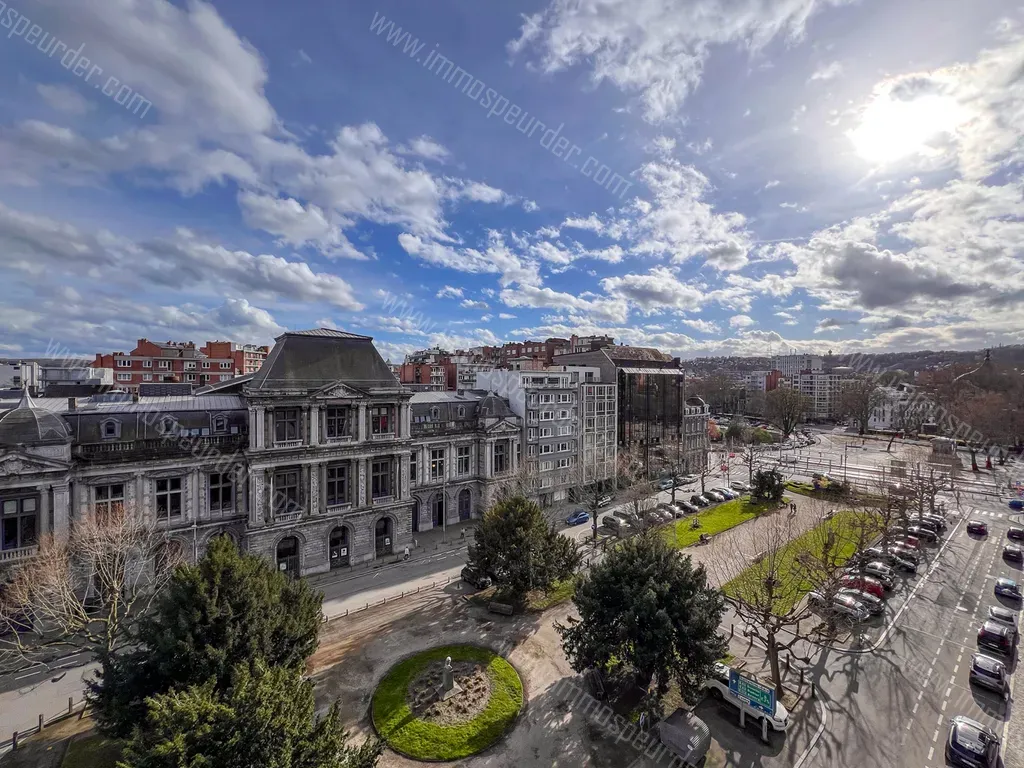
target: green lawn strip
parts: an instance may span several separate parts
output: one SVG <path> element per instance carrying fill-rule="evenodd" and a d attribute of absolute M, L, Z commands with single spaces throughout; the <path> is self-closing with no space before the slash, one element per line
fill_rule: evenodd
<path fill-rule="evenodd" d="M 114 768 L 122 753 L 121 743 L 98 735 L 72 739 L 62 765 L 66 768 Z"/>
<path fill-rule="evenodd" d="M 509 663 L 489 650 L 473 646 L 454 645 L 432 649 L 399 662 L 383 679 L 374 693 L 371 708 L 374 726 L 383 739 L 396 751 L 415 758 L 431 760 L 455 760 L 480 752 L 498 740 L 514 722 L 523 705 L 523 688 L 519 676 Z M 486 709 L 467 723 L 447 727 L 425 722 L 414 717 L 406 701 L 409 683 L 429 664 L 443 660 L 450 655 L 453 661 L 475 661 L 485 666 L 492 686 L 491 697 Z"/>
<path fill-rule="evenodd" d="M 783 548 L 780 560 L 776 570 L 785 584 L 776 591 L 780 596 L 775 602 L 775 612 L 780 615 L 787 613 L 805 594 L 813 589 L 814 585 L 806 580 L 797 564 L 797 557 L 804 552 L 809 552 L 812 557 L 820 557 L 822 544 L 826 537 L 820 534 L 821 528 L 829 529 L 834 533 L 838 546 L 834 559 L 839 566 L 844 564 L 856 553 L 861 527 L 856 523 L 868 513 L 848 510 L 836 513 L 832 519 L 823 522 L 793 540 Z M 752 565 L 724 585 L 723 590 L 727 595 L 733 595 L 737 585 L 741 584 L 749 571 L 756 573 L 758 566 Z"/>
<path fill-rule="evenodd" d="M 885 503 L 885 497 L 868 492 L 858 491 L 852 491 L 842 494 L 830 492 L 826 489 L 815 489 L 812 483 L 790 481 L 786 481 L 786 489 L 790 492 L 816 499 L 839 502 L 850 505 L 878 506 Z"/>
<path fill-rule="evenodd" d="M 542 612 L 572 598 L 575 592 L 576 584 L 576 578 L 569 578 L 562 581 L 557 581 L 545 592 L 537 591 L 530 594 L 527 603 L 528 610 L 535 612 Z"/>
<path fill-rule="evenodd" d="M 683 548 L 695 544 L 702 533 L 712 535 L 727 530 L 743 523 L 761 514 L 776 509 L 776 504 L 769 502 L 754 502 L 747 497 L 724 502 L 696 514 L 678 520 L 661 528 L 662 535 L 669 544 L 676 548 Z M 691 520 L 695 517 L 700 520 L 700 527 L 693 530 Z"/>

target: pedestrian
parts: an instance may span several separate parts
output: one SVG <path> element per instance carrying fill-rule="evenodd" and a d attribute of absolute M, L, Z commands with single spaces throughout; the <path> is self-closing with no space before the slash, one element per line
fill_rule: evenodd
<path fill-rule="evenodd" d="M 464 527 L 461 531 L 460 539 L 465 541 L 466 535 L 466 531 Z"/>
<path fill-rule="evenodd" d="M 410 556 L 410 550 L 408 544 L 404 549 L 404 555 L 403 560 L 408 560 Z"/>

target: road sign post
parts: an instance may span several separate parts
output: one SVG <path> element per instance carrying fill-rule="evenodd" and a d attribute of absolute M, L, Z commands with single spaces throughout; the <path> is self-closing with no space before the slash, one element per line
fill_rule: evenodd
<path fill-rule="evenodd" d="M 731 692 L 754 709 L 769 715 L 774 715 L 776 704 L 774 688 L 766 686 L 752 678 L 740 674 L 738 670 L 730 669 L 729 680 L 729 687 Z"/>

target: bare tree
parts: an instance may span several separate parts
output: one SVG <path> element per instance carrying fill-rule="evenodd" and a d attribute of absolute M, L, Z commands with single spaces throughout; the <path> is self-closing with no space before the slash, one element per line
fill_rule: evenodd
<path fill-rule="evenodd" d="M 857 421 L 859 434 L 864 435 L 868 427 L 871 415 L 874 410 L 885 402 L 887 396 L 878 386 L 873 378 L 863 378 L 844 382 L 838 400 L 839 410 L 843 416 L 847 416 Z"/>
<path fill-rule="evenodd" d="M 657 505 L 657 488 L 654 481 L 644 470 L 642 462 L 627 450 L 619 452 L 620 460 L 619 477 L 620 483 L 625 485 L 623 496 L 624 505 L 620 507 L 619 512 L 627 517 L 630 525 L 637 531 L 643 531 L 653 526 L 649 516 Z"/>
<path fill-rule="evenodd" d="M 812 409 L 812 404 L 810 398 L 795 389 L 779 387 L 766 394 L 765 399 L 765 419 L 780 429 L 783 441 L 790 435 L 803 418 L 805 413 Z"/>
<path fill-rule="evenodd" d="M 115 653 L 129 639 L 134 625 L 169 578 L 181 554 L 147 518 L 120 506 L 105 510 L 94 510 L 75 522 L 66 538 L 48 535 L 41 540 L 37 555 L 16 567 L 0 598 L 0 629 L 4 630 L 0 645 L 0 657 L 6 665 L 26 660 L 45 661 L 59 651 L 85 651 L 98 656 Z"/>

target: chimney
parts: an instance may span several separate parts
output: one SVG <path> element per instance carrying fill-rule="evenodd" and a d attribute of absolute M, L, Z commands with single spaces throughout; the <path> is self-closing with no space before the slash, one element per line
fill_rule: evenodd
<path fill-rule="evenodd" d="M 77 397 L 69 397 L 67 404 L 68 411 L 75 411 L 77 408 Z"/>

